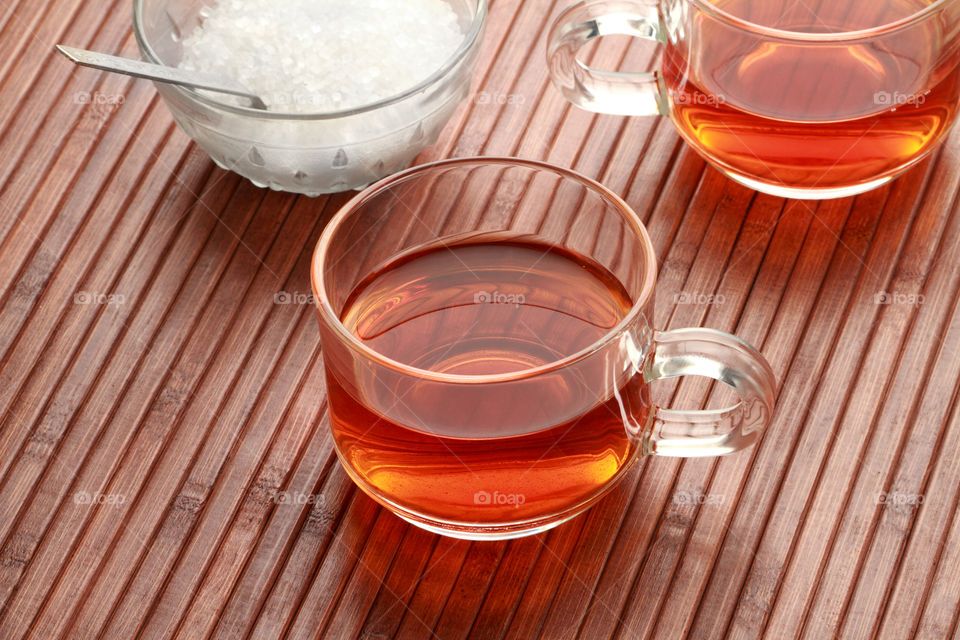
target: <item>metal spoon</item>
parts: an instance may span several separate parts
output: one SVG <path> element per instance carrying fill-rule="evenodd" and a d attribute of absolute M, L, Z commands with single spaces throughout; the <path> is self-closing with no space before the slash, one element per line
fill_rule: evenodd
<path fill-rule="evenodd" d="M 251 103 L 251 108 L 265 110 L 266 106 L 259 96 L 255 95 L 242 85 L 231 80 L 207 74 L 161 65 L 60 45 L 56 45 L 56 49 L 77 64 L 98 69 L 161 82 L 233 95 L 247 98 Z"/>

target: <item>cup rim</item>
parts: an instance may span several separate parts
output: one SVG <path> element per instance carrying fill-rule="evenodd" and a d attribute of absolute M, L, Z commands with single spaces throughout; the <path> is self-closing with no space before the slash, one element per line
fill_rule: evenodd
<path fill-rule="evenodd" d="M 955 0 L 938 0 L 909 16 L 886 24 L 863 29 L 825 33 L 815 33 L 789 30 L 761 25 L 736 16 L 718 7 L 707 0 L 685 0 L 705 13 L 742 30 L 749 31 L 773 39 L 805 42 L 813 44 L 827 42 L 833 43 L 853 41 L 887 35 L 914 25 L 925 20 Z"/>
<path fill-rule="evenodd" d="M 645 225 L 633 209 L 618 195 L 600 183 L 575 171 L 541 161 L 502 156 L 475 156 L 440 160 L 413 167 L 383 179 L 368 187 L 348 201 L 330 220 L 318 241 L 311 264 L 311 282 L 315 302 L 322 320 L 335 331 L 340 342 L 365 359 L 403 374 L 420 379 L 457 384 L 486 384 L 516 381 L 535 377 L 562 369 L 587 358 L 619 339 L 643 312 L 653 295 L 658 274 L 655 249 Z M 334 234 L 353 213 L 370 199 L 409 177 L 435 170 L 469 165 L 519 167 L 551 172 L 576 182 L 598 194 L 617 209 L 626 223 L 632 227 L 643 249 L 642 287 L 631 308 L 620 322 L 592 344 L 574 353 L 544 365 L 501 374 L 463 375 L 441 373 L 411 366 L 390 358 L 367 346 L 347 330 L 334 310 L 323 284 L 323 268 Z"/>
<path fill-rule="evenodd" d="M 488 10 L 488 0 L 477 0 L 477 8 L 470 27 L 457 50 L 435 72 L 412 87 L 392 96 L 360 106 L 333 111 L 319 112 L 287 112 L 263 110 L 231 104 L 214 99 L 195 89 L 170 83 L 170 88 L 188 100 L 202 103 L 207 106 L 246 116 L 271 120 L 300 120 L 304 121 L 327 120 L 349 117 L 373 111 L 402 101 L 425 90 L 445 77 L 458 64 L 464 59 L 477 43 L 486 21 Z M 143 25 L 143 5 L 146 0 L 133 0 L 133 31 L 140 50 L 150 63 L 163 64 L 146 37 Z"/>

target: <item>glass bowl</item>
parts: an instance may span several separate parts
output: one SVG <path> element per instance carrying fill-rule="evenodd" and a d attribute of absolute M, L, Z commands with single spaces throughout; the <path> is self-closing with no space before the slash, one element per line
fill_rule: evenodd
<path fill-rule="evenodd" d="M 239 173 L 259 186 L 313 196 L 361 188 L 407 166 L 419 152 L 434 142 L 458 105 L 469 95 L 470 80 L 487 15 L 487 0 L 446 0 L 457 13 L 464 38 L 458 50 L 431 76 L 400 94 L 358 108 L 320 113 L 285 113 L 248 108 L 219 101 L 212 94 L 168 84 L 155 83 L 158 91 L 170 110 L 177 125 L 222 167 Z M 134 0 L 133 28 L 143 58 L 150 62 L 173 66 L 179 65 L 182 53 L 181 39 L 191 34 L 200 22 L 200 11 L 214 0 Z"/>

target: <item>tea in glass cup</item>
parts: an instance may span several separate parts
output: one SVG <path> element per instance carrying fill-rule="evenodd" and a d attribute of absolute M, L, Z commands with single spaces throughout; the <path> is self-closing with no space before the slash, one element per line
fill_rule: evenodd
<path fill-rule="evenodd" d="M 573 104 L 596 111 L 631 115 L 668 114 L 681 136 L 705 159 L 732 178 L 754 189 L 779 196 L 812 199 L 850 196 L 883 185 L 925 157 L 942 141 L 956 120 L 960 90 L 960 3 L 955 0 L 856 0 L 849 2 L 794 2 L 790 0 L 600 0 L 593 0 L 572 6 L 554 24 L 548 55 L 553 79 Z M 577 53 L 587 42 L 609 33 L 658 38 L 664 44 L 660 71 L 637 74 L 597 72 L 578 60 Z"/>
<path fill-rule="evenodd" d="M 338 456 L 347 472 L 366 493 L 401 517 L 436 533 L 474 539 L 509 538 L 543 531 L 578 514 L 603 497 L 642 455 L 714 456 L 749 446 L 771 418 L 774 377 L 761 355 L 734 336 L 702 328 L 658 333 L 651 326 L 657 261 L 643 224 L 623 201 L 597 183 L 569 171 L 538 162 L 504 158 L 445 160 L 409 170 L 366 189 L 339 212 L 320 238 L 312 269 L 325 359 L 331 428 Z M 742 399 L 736 406 L 720 411 L 671 411 L 652 404 L 649 389 L 652 380 L 683 375 L 705 375 L 732 385 Z"/>

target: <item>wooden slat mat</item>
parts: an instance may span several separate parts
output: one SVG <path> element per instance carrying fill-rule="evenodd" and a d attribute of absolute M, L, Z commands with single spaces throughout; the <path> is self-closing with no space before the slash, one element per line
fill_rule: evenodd
<path fill-rule="evenodd" d="M 318 234 L 346 196 L 311 199 L 260 190 L 215 165 L 176 128 L 150 83 L 72 67 L 52 50 L 57 41 L 135 57 L 128 0 L 0 0 L 0 348 L 0 638 L 442 638 L 909 638 L 959 638 L 960 498 L 960 313 L 957 308 L 960 284 L 959 137 L 892 186 L 854 199 L 811 204 L 759 195 L 728 181 L 686 148 L 665 119 L 597 116 L 570 107 L 548 82 L 543 52 L 546 28 L 566 2 L 494 0 L 472 98 L 419 160 L 480 154 L 517 155 L 571 166 L 620 192 L 646 221 L 661 260 L 656 319 L 660 327 L 706 326 L 733 332 L 762 348 L 779 379 L 777 418 L 757 448 L 722 460 L 646 459 L 589 514 L 540 536 L 497 544 L 443 539 L 407 525 L 358 492 L 335 461 L 327 424 L 321 352 L 307 269 Z M 657 54 L 653 46 L 619 41 L 597 51 L 598 66 L 645 68 Z M 708 385 L 656 386 L 659 401 L 693 408 L 708 403 Z M 87 104 L 90 94 L 122 96 L 122 104 Z M 885 291 L 917 303 L 878 304 Z"/>

